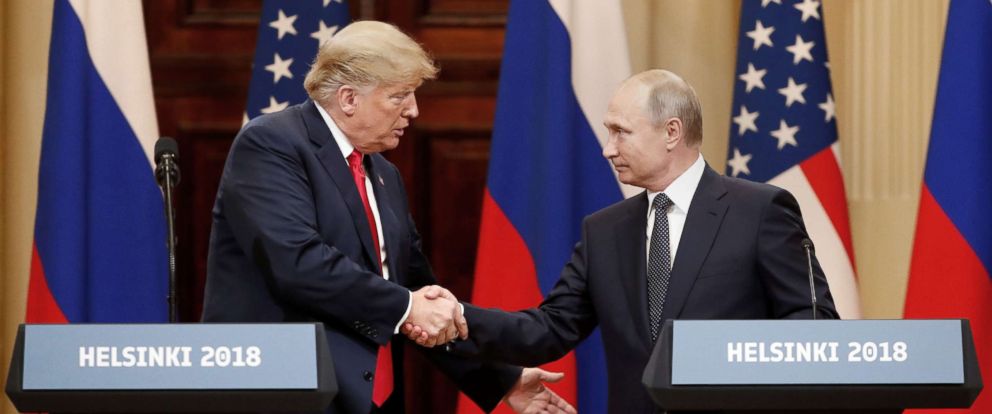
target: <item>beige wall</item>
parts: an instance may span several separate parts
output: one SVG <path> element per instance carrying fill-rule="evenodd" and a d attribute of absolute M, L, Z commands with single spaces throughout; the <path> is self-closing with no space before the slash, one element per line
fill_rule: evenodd
<path fill-rule="evenodd" d="M 927 144 L 947 8 L 947 0 L 833 0 L 825 4 L 823 13 L 837 109 L 838 130 L 842 149 L 842 164 L 848 195 L 855 254 L 864 318 L 901 318 L 924 159 Z M 669 68 L 692 82 L 704 103 L 704 156 L 718 170 L 725 159 L 732 97 L 740 1 L 624 0 L 633 71 L 656 67 Z"/>
<path fill-rule="evenodd" d="M 16 0 L 0 2 L 0 68 L 0 161 L 0 259 L 0 352 L 0 386 L 4 383 L 17 324 L 23 320 L 32 241 L 37 182 L 37 172 L 45 99 L 47 71 L 47 54 L 52 16 L 53 1 Z M 5 396 L 0 411 L 10 413 L 16 412 Z"/>
<path fill-rule="evenodd" d="M 730 122 L 736 52 L 736 45 L 740 4 L 739 0 L 729 1 L 639 0 L 625 0 L 624 5 L 624 15 L 627 22 L 632 71 L 636 73 L 651 68 L 665 68 L 678 74 L 692 84 L 701 100 L 704 122 L 703 150 L 705 157 L 719 171 L 723 171 L 718 164 L 725 161 L 728 142 L 727 138 Z"/>
<path fill-rule="evenodd" d="M 896 318 L 902 315 L 923 168 L 931 121 L 948 4 L 946 0 L 836 0 L 827 3 L 824 10 L 837 109 L 837 115 L 858 271 L 864 316 L 876 318 Z"/>
<path fill-rule="evenodd" d="M 6 272 L 4 268 L 5 260 L 2 256 L 5 251 L 5 219 L 6 221 L 5 174 L 4 169 L 0 167 L 0 293 L 0 315 L 0 376 L 6 378 L 6 369 L 9 364 L 10 351 L 6 337 L 7 319 L 6 303 L 10 301 L 5 279 Z M 4 63 L 0 63 L 0 166 L 5 165 L 5 126 L 3 110 L 6 106 L 4 90 L 5 76 Z M 6 62 L 5 47 L 6 39 L 5 30 L 6 26 L 4 18 L 6 14 L 6 3 L 0 3 L 0 62 Z M 10 406 L 5 397 L 0 405 L 0 412 L 6 412 Z M 4 385 L 5 380 L 0 380 L 0 385 Z"/>

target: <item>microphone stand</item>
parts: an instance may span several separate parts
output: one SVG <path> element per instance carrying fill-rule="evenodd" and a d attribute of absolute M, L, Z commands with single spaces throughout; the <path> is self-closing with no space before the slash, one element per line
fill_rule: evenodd
<path fill-rule="evenodd" d="M 802 245 L 805 250 L 807 256 L 808 270 L 809 284 L 811 292 L 811 302 L 812 306 L 813 320 L 817 320 L 817 301 L 815 289 L 811 254 L 812 242 L 808 239 L 802 239 Z"/>
<path fill-rule="evenodd" d="M 174 160 L 174 154 L 166 153 L 161 155 L 161 161 L 158 166 L 156 173 L 164 193 L 165 211 L 167 226 L 167 242 L 169 269 L 169 280 L 168 295 L 167 299 L 169 307 L 169 322 L 174 323 L 178 322 L 177 304 L 176 297 L 176 262 L 175 215 L 172 198 L 172 192 L 173 188 L 178 182 L 178 168 L 176 168 Z"/>

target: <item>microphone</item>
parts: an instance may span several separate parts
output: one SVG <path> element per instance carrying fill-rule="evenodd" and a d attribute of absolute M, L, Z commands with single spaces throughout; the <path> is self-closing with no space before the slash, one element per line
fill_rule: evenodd
<path fill-rule="evenodd" d="M 801 242 L 802 246 L 806 252 L 807 258 L 808 269 L 809 285 L 811 293 L 811 302 L 812 306 L 813 320 L 817 320 L 817 301 L 814 282 L 814 277 L 812 265 L 812 260 L 813 242 L 808 238 L 803 238 Z"/>
<path fill-rule="evenodd" d="M 178 143 L 170 137 L 161 137 L 155 144 L 154 158 L 156 163 L 155 174 L 157 182 L 163 191 L 167 229 L 167 236 L 166 245 L 168 253 L 169 279 L 169 287 L 167 299 L 169 307 L 169 323 L 178 322 L 176 282 L 176 258 L 175 213 L 172 198 L 173 187 L 178 184 L 181 176 L 176 161 L 178 157 Z"/>
<path fill-rule="evenodd" d="M 176 141 L 169 137 L 162 137 L 155 143 L 154 158 L 156 165 L 155 172 L 156 178 L 160 186 L 165 184 L 167 174 L 172 185 L 177 185 L 181 177 L 179 169 L 176 163 L 178 156 L 178 145 Z"/>

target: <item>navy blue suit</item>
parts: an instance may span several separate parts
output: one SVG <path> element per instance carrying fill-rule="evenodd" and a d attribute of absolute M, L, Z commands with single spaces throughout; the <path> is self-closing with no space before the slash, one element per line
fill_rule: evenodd
<path fill-rule="evenodd" d="M 214 207 L 203 315 L 203 322 L 279 322 L 318 321 L 324 323 L 340 390 L 328 412 L 355 414 L 370 412 L 372 383 L 379 346 L 393 340 L 395 392 L 383 408 L 388 412 L 403 412 L 403 338 L 392 333 L 408 306 L 410 290 L 437 283 L 420 245 L 420 237 L 410 216 L 403 184 L 397 168 L 378 153 L 365 157 L 365 168 L 375 190 L 391 280 L 382 279 L 364 207 L 349 168 L 339 148 L 312 101 L 250 121 L 236 137 L 227 160 Z M 480 363 L 432 349 L 424 353 L 484 409 L 491 410 L 519 376 L 520 368 Z"/>
<path fill-rule="evenodd" d="M 537 365 L 560 358 L 586 338 L 597 325 L 601 327 L 608 372 L 610 414 L 651 413 L 657 410 L 640 381 L 652 350 L 647 309 L 646 234 L 648 205 L 646 192 L 589 215 L 582 224 L 582 237 L 556 285 L 538 308 L 513 313 L 467 306 L 465 314 L 470 326 L 470 339 L 455 346 L 453 351 L 523 365 Z M 755 319 L 808 318 L 812 315 L 806 256 L 800 244 L 806 233 L 797 202 L 789 192 L 773 186 L 722 176 L 707 167 L 693 197 L 673 266 L 662 319 Z M 820 266 L 814 261 L 819 311 L 825 319 L 838 317 Z"/>

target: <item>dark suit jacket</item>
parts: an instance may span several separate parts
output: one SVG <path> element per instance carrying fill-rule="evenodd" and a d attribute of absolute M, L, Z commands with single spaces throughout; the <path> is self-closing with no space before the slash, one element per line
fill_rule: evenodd
<path fill-rule="evenodd" d="M 318 321 L 324 323 L 340 391 L 328 412 L 356 414 L 369 412 L 378 347 L 393 340 L 396 387 L 385 412 L 403 412 L 403 338 L 392 333 L 409 304 L 409 291 L 437 282 L 420 247 L 420 238 L 410 215 L 403 183 L 396 167 L 379 154 L 366 157 L 366 166 L 377 200 L 391 280 L 382 279 L 362 201 L 350 171 L 339 148 L 312 101 L 308 101 L 278 113 L 260 117 L 247 124 L 237 136 L 229 154 L 214 207 L 203 315 L 203 322 L 275 322 Z M 519 368 L 474 362 L 439 351 L 425 351 L 426 355 L 468 393 L 483 409 L 491 410 L 519 376 Z"/>
<path fill-rule="evenodd" d="M 647 309 L 646 234 L 648 205 L 646 192 L 591 214 L 583 221 L 582 238 L 554 288 L 538 308 L 512 313 L 467 306 L 465 315 L 470 325 L 470 339 L 453 347 L 453 352 L 476 355 L 523 365 L 536 365 L 561 358 L 597 327 L 601 328 L 607 363 L 610 413 L 651 413 L 656 410 L 640 380 L 652 350 Z M 662 317 L 666 319 L 751 319 L 808 318 L 812 316 L 806 256 L 800 244 L 806 233 L 797 202 L 789 192 L 774 186 L 721 176 L 707 167 L 695 192 L 676 255 Z M 818 264 L 814 262 L 820 317 L 838 317 L 824 277 Z"/>

